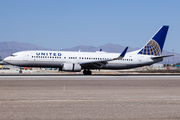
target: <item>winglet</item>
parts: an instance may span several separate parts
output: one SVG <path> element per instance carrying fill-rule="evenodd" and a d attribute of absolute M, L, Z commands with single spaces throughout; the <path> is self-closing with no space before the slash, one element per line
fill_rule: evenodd
<path fill-rule="evenodd" d="M 122 53 L 116 58 L 114 58 L 114 60 L 123 58 L 125 55 L 127 51 L 128 47 L 126 47 Z"/>

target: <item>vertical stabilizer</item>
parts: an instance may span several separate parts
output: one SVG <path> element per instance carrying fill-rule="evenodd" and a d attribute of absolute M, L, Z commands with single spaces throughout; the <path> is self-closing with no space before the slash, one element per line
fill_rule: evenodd
<path fill-rule="evenodd" d="M 149 55 L 160 56 L 162 52 L 163 48 L 167 33 L 169 26 L 162 26 L 158 31 L 148 42 L 138 53 L 139 54 L 145 55 Z"/>

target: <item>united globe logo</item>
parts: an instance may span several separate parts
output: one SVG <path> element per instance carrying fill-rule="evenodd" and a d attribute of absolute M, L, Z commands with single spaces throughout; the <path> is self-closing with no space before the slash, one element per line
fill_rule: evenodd
<path fill-rule="evenodd" d="M 156 41 L 152 40 L 150 40 L 139 53 L 139 54 L 148 55 L 152 55 L 157 56 L 161 55 L 161 50 L 159 45 Z"/>

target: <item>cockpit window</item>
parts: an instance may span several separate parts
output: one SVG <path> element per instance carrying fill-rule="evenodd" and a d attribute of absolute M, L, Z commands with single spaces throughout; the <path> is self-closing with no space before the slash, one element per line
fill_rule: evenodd
<path fill-rule="evenodd" d="M 18 55 L 11 55 L 11 57 L 16 57 Z"/>

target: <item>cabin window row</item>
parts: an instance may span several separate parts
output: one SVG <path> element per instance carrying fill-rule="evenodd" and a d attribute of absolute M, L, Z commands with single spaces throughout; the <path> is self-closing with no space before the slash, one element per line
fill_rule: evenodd
<path fill-rule="evenodd" d="M 107 60 L 112 58 L 95 58 L 83 57 L 79 57 L 79 59 L 83 59 L 92 60 Z M 61 57 L 49 56 L 32 56 L 32 58 L 54 58 L 61 59 Z M 119 59 L 117 60 L 129 61 L 133 61 L 133 59 Z M 69 59 L 77 59 L 77 57 L 69 57 Z M 66 57 L 63 58 L 66 59 Z"/>
<path fill-rule="evenodd" d="M 113 58 L 95 58 L 83 57 L 79 57 L 79 59 L 83 59 L 94 60 L 108 60 Z M 119 59 L 117 60 L 129 61 L 133 61 L 133 59 Z M 77 59 L 77 57 L 69 57 L 69 59 Z"/>
<path fill-rule="evenodd" d="M 129 61 L 133 61 L 133 59 L 120 59 L 118 60 Z"/>
<path fill-rule="evenodd" d="M 79 59 L 83 59 L 94 60 L 107 60 L 111 58 L 95 58 L 83 57 L 79 57 Z"/>

